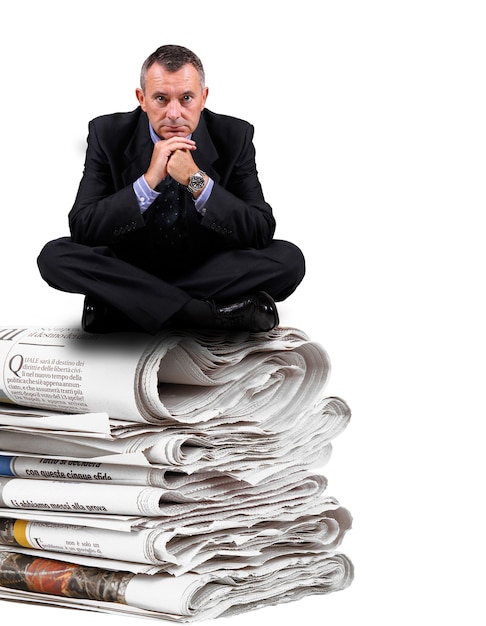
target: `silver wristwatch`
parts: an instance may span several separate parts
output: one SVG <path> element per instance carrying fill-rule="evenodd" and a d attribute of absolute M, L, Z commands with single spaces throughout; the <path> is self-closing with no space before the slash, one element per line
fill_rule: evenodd
<path fill-rule="evenodd" d="M 199 191 L 204 187 L 205 183 L 205 177 L 206 173 L 201 170 L 192 175 L 189 179 L 189 183 L 186 188 L 192 193 L 195 193 Z"/>

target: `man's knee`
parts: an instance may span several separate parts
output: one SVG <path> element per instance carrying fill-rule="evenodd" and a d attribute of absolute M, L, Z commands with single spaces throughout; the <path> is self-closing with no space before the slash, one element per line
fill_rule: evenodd
<path fill-rule="evenodd" d="M 284 300 L 294 291 L 304 278 L 306 270 L 305 258 L 300 248 L 291 242 L 280 240 L 275 240 L 273 244 L 281 268 L 280 275 L 280 284 L 279 293 L 275 294 L 276 300 Z"/>
<path fill-rule="evenodd" d="M 45 244 L 37 258 L 37 264 L 42 278 L 49 284 L 55 285 L 56 281 L 56 277 L 62 269 L 62 265 L 61 260 L 66 251 L 71 241 L 68 237 L 61 238 L 51 241 Z"/>
<path fill-rule="evenodd" d="M 304 277 L 306 270 L 305 258 L 300 248 L 294 244 L 289 242 L 285 242 L 287 250 L 287 266 L 291 271 L 294 280 L 298 285 Z"/>

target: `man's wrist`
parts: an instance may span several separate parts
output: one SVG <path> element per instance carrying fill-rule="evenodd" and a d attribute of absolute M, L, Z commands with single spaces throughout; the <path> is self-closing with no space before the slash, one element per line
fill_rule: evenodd
<path fill-rule="evenodd" d="M 207 184 L 208 178 L 207 174 L 203 170 L 199 170 L 190 176 L 188 181 L 187 188 L 192 194 L 194 198 L 197 198 L 202 192 Z"/>
<path fill-rule="evenodd" d="M 144 212 L 154 201 L 160 194 L 157 191 L 153 190 L 147 182 L 143 175 L 133 183 L 133 187 L 141 212 Z"/>
<path fill-rule="evenodd" d="M 208 202 L 212 192 L 214 184 L 214 181 L 208 176 L 207 182 L 205 186 L 199 194 L 197 198 L 193 197 L 193 202 L 194 200 L 196 210 L 200 215 L 204 216 L 206 212 L 206 206 Z"/>

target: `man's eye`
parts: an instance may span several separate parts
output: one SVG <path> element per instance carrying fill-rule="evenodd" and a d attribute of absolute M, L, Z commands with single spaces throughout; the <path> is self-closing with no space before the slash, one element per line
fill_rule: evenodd
<path fill-rule="evenodd" d="M 192 96 L 188 95 L 184 95 L 182 99 L 184 103 L 187 103 L 191 101 L 192 100 Z"/>
<path fill-rule="evenodd" d="M 165 97 L 163 96 L 157 96 L 156 99 L 157 102 L 161 103 L 165 102 Z"/>

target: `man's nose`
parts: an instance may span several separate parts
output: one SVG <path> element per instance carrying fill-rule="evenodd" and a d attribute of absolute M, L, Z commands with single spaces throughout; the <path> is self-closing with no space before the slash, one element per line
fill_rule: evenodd
<path fill-rule="evenodd" d="M 180 117 L 180 112 L 181 108 L 180 104 L 178 100 L 171 100 L 168 105 L 167 114 L 170 119 L 176 119 Z"/>

